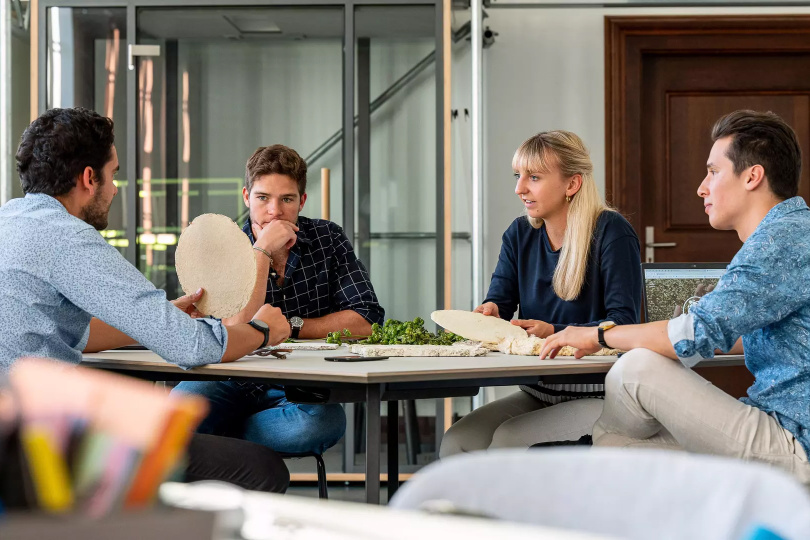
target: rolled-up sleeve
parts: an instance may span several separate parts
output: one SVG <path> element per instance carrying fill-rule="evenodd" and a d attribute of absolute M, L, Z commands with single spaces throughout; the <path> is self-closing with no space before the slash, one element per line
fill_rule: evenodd
<path fill-rule="evenodd" d="M 220 362 L 227 346 L 227 332 L 220 321 L 212 319 L 193 319 L 169 302 L 164 291 L 158 289 L 92 229 L 86 229 L 68 237 L 61 249 L 62 254 L 68 249 L 70 254 L 53 256 L 51 271 L 51 283 L 71 302 L 88 313 L 126 334 L 170 362 L 185 368 Z M 75 265 L 81 260 L 81 266 Z"/>
<path fill-rule="evenodd" d="M 690 309 L 689 313 L 668 322 L 668 336 L 678 356 L 685 365 L 691 367 L 704 358 L 713 358 L 715 349 L 729 351 L 741 336 L 781 320 L 797 309 L 810 301 L 810 284 L 804 282 L 800 274 L 792 269 L 798 264 L 810 264 L 810 255 L 799 249 L 786 248 L 785 243 L 777 243 L 767 236 L 751 237 L 735 257 L 713 291 L 704 296 Z"/>

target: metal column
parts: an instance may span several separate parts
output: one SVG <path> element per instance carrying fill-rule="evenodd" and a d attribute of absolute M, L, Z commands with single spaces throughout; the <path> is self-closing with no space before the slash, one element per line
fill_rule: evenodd
<path fill-rule="evenodd" d="M 180 152 L 179 148 L 180 96 L 179 88 L 178 43 L 175 39 L 165 41 L 164 47 L 165 51 L 164 76 L 165 99 L 164 103 L 165 113 L 165 177 L 170 180 L 165 187 L 166 192 L 165 203 L 165 223 L 167 227 L 181 227 L 180 218 L 179 197 L 180 185 L 178 185 Z M 165 288 L 172 297 L 177 294 L 182 294 L 176 272 L 167 272 Z M 167 251 L 166 264 L 170 266 L 175 266 L 175 250 L 170 247 Z"/>
<path fill-rule="evenodd" d="M 350 240 L 354 238 L 355 206 L 355 168 L 354 153 L 355 149 L 354 128 L 354 111 L 355 27 L 355 4 L 351 1 L 347 1 L 344 8 L 343 88 L 343 208 L 342 226 L 346 235 Z"/>
<path fill-rule="evenodd" d="M 126 136 L 127 164 L 126 177 L 127 181 L 126 192 L 127 197 L 124 212 L 124 222 L 126 226 L 126 237 L 128 244 L 124 253 L 126 259 L 137 268 L 138 264 L 137 233 L 139 203 L 138 196 L 139 192 L 137 182 L 138 174 L 137 123 L 137 68 L 138 64 L 136 60 L 134 69 L 127 69 L 126 91 L 127 107 L 127 131 Z M 136 18 L 136 6 L 131 2 L 127 7 L 127 17 L 126 42 L 128 48 L 137 43 L 136 38 L 137 31 Z"/>
<path fill-rule="evenodd" d="M 472 110 L 471 114 L 472 126 L 472 235 L 473 239 L 472 246 L 473 269 L 472 273 L 473 289 L 473 306 L 478 305 L 484 299 L 483 282 L 483 172 L 483 162 L 482 139 L 483 129 L 482 116 L 483 112 L 482 99 L 483 86 L 482 81 L 482 65 L 483 43 L 482 20 L 482 0 L 471 0 L 471 36 L 472 58 Z"/>
<path fill-rule="evenodd" d="M 370 81 L 370 38 L 357 38 L 357 82 L 358 128 L 357 133 L 358 175 L 358 232 L 356 249 L 362 262 L 370 269 L 370 151 L 371 134 Z"/>

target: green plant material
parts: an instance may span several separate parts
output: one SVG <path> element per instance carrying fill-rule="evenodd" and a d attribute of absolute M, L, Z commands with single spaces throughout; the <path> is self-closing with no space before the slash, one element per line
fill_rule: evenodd
<path fill-rule="evenodd" d="M 424 329 L 424 320 L 418 317 L 411 321 L 400 321 L 392 319 L 387 320 L 382 326 L 376 323 L 372 325 L 372 333 L 368 338 L 358 343 L 365 344 L 408 345 L 451 345 L 465 338 L 452 333 L 444 331 L 434 334 Z"/>
<path fill-rule="evenodd" d="M 328 333 L 326 339 L 326 343 L 341 345 L 343 343 L 342 339 L 345 337 L 351 337 L 351 333 L 348 329 L 344 329 L 342 332 L 338 331 Z"/>

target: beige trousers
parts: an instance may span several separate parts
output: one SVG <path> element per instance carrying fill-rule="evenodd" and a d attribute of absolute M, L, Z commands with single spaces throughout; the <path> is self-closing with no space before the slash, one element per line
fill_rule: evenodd
<path fill-rule="evenodd" d="M 497 448 L 528 447 L 536 443 L 553 441 L 576 440 L 582 436 L 591 433 L 594 423 L 603 409 L 603 400 L 590 398 L 579 399 L 553 405 L 549 405 L 523 391 L 519 391 L 474 410 L 454 424 L 446 433 L 442 439 L 440 454 L 441 458 L 460 453 Z"/>
<path fill-rule="evenodd" d="M 806 453 L 799 442 L 771 416 L 759 409 L 745 404 L 723 392 L 679 362 L 645 349 L 636 349 L 621 357 L 607 375 L 605 385 L 606 397 L 602 414 L 593 429 L 594 446 L 655 447 L 726 456 L 769 463 L 790 472 L 805 484 L 810 483 L 810 467 Z"/>

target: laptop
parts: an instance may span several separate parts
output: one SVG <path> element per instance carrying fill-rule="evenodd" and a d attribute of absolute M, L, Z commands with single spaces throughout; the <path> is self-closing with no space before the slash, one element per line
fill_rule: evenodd
<path fill-rule="evenodd" d="M 646 322 L 672 319 L 677 305 L 683 312 L 687 312 L 691 304 L 697 301 L 696 293 L 701 285 L 705 288 L 711 285 L 716 285 L 720 278 L 726 270 L 728 263 L 642 263 L 644 302 L 644 313 Z"/>

